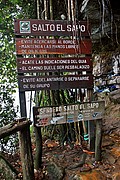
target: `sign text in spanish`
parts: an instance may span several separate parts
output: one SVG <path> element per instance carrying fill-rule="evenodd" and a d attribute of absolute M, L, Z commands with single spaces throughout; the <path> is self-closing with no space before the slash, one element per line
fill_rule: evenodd
<path fill-rule="evenodd" d="M 17 19 L 14 21 L 15 29 L 15 34 L 18 35 L 31 35 L 48 36 L 73 36 L 77 35 L 79 32 L 79 36 L 90 36 L 90 30 L 89 23 L 86 21 L 81 21 L 77 22 L 69 21 L 63 20 L 65 21 L 59 20 L 41 20 L 33 19 L 23 20 Z"/>
<path fill-rule="evenodd" d="M 16 53 L 19 54 L 91 54 L 92 44 L 90 39 L 85 39 L 77 41 L 78 40 L 66 39 L 48 39 L 30 38 L 16 38 Z"/>
<path fill-rule="evenodd" d="M 33 90 L 31 91 L 38 90 L 53 90 L 66 89 L 83 88 L 93 88 L 93 76 L 91 75 L 68 75 L 62 76 L 64 75 L 59 76 L 55 76 L 49 75 L 50 76 L 45 75 L 47 76 L 18 76 L 18 82 L 20 91 L 28 91 Z"/>
<path fill-rule="evenodd" d="M 79 58 L 73 57 L 61 58 L 55 57 L 57 58 L 17 58 L 17 64 L 18 72 L 28 73 L 29 72 L 52 72 L 59 71 L 57 72 L 72 71 L 92 71 L 92 63 L 91 58 L 87 57 L 83 57 Z"/>

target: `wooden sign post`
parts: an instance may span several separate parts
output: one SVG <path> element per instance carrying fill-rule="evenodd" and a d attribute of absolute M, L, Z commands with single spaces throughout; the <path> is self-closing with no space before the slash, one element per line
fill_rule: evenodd
<path fill-rule="evenodd" d="M 92 62 L 91 57 L 92 49 L 92 45 L 90 37 L 90 26 L 88 22 L 84 21 L 79 21 L 76 23 L 71 21 L 67 21 L 55 20 L 57 21 L 49 20 L 39 20 L 33 19 L 19 20 L 15 19 L 15 28 L 16 40 L 15 38 L 16 46 L 17 60 L 18 78 L 18 82 L 20 94 L 20 103 L 22 115 L 26 116 L 25 97 L 25 91 L 53 90 L 66 89 L 79 89 L 81 88 L 92 89 L 93 87 Z M 100 115 L 99 108 L 97 112 L 93 107 L 86 115 L 81 109 L 79 104 L 75 108 L 80 107 L 77 109 L 71 109 L 69 110 L 62 106 L 61 108 L 65 109 L 60 112 L 62 113 L 57 116 L 53 115 L 55 107 L 51 109 L 53 114 L 49 117 L 43 117 L 47 115 L 42 114 L 42 118 L 39 122 L 35 122 L 35 126 L 44 125 L 44 124 L 48 125 L 52 122 L 62 119 L 60 124 L 68 122 L 68 123 L 81 121 L 82 118 L 89 121 L 92 117 L 93 120 L 103 117 Z M 58 57 L 50 57 L 52 54 L 59 55 Z M 38 130 L 39 137 L 41 142 L 41 135 Z M 49 76 L 44 73 L 51 72 Z M 36 119 L 37 114 L 34 114 L 34 118 Z M 34 109 L 34 113 L 36 113 L 36 109 Z M 59 57 L 64 54 L 64 57 Z M 42 38 L 46 36 L 48 38 Z M 37 58 L 39 54 L 40 58 Z M 48 54 L 50 58 L 47 58 Z M 67 104 L 67 108 L 70 106 Z M 84 103 L 83 107 L 86 105 Z M 74 112 L 74 115 L 71 113 Z M 48 120 L 50 121 L 48 124 Z M 40 73 L 40 75 L 37 74 Z"/>

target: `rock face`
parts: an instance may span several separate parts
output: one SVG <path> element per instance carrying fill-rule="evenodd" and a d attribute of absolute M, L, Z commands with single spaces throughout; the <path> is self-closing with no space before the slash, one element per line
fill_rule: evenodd
<path fill-rule="evenodd" d="M 102 9 L 102 12 L 101 12 L 100 8 L 100 4 L 96 1 L 94 0 L 94 4 L 92 1 L 89 1 L 89 15 L 91 20 L 92 28 L 92 36 L 93 40 L 97 40 L 101 37 L 99 36 L 103 36 L 104 37 L 106 33 L 110 32 L 110 12 L 108 10 L 108 6 L 104 6 L 106 7 Z M 104 15 L 100 20 L 101 13 L 105 13 L 104 14 Z M 95 17 L 94 21 L 93 22 L 93 17 Z M 97 25 L 99 26 L 96 26 Z"/>
<path fill-rule="evenodd" d="M 109 34 L 115 33 L 115 29 L 114 24 L 112 21 L 116 21 L 114 22 L 118 23 L 117 28 L 120 28 L 119 22 L 120 20 L 120 10 L 118 2 L 116 2 L 112 0 L 109 1 L 105 0 L 100 1 L 96 0 L 91 0 L 93 1 L 87 0 L 83 0 L 82 6 L 81 8 L 81 12 L 83 16 L 83 18 L 88 18 L 89 22 L 90 21 L 92 29 L 92 39 L 96 41 L 99 40 L 100 40 L 100 38 L 108 36 L 108 38 L 110 38 Z"/>
<path fill-rule="evenodd" d="M 106 90 L 106 88 L 111 91 L 115 89 L 116 88 L 120 87 L 120 76 L 118 79 L 118 76 L 120 72 L 120 50 L 119 46 L 120 42 L 120 7 L 118 3 L 120 2 L 116 1 L 118 2 L 111 0 L 91 0 L 93 1 L 87 0 L 83 0 L 80 12 L 82 14 L 82 18 L 89 21 L 90 22 L 91 30 L 91 36 L 93 53 L 93 73 L 95 77 L 95 87 L 97 86 L 99 90 Z M 117 94 L 116 96 L 112 98 L 115 98 L 115 102 L 119 103 L 119 97 Z M 116 31 L 117 29 L 117 33 L 116 35 Z M 97 83 L 99 86 L 96 85 Z"/>
<path fill-rule="evenodd" d="M 115 91 L 110 92 L 109 96 L 110 100 L 116 104 L 120 104 L 120 89 L 116 90 L 113 90 Z"/>

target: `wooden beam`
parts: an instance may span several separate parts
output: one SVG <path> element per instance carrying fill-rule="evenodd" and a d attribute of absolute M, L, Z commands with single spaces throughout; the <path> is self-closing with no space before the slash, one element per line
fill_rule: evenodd
<path fill-rule="evenodd" d="M 18 131 L 19 131 L 25 127 L 31 124 L 31 121 L 30 121 L 25 118 L 20 118 L 22 119 L 18 119 L 11 123 L 1 128 L 0 129 L 0 139 L 15 133 Z"/>

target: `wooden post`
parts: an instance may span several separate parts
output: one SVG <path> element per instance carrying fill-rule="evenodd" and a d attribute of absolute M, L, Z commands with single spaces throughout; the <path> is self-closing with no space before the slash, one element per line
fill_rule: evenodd
<path fill-rule="evenodd" d="M 89 147 L 91 151 L 95 151 L 95 123 L 94 125 L 95 121 L 94 120 L 90 120 L 89 122 L 88 120 L 88 127 L 89 141 Z"/>
<path fill-rule="evenodd" d="M 94 120 L 89 120 L 88 123 L 88 127 L 89 141 L 89 147 L 91 151 L 95 151 L 95 129 Z M 90 102 L 92 101 L 93 91 L 94 90 L 90 89 L 88 91 L 88 98 Z"/>
<path fill-rule="evenodd" d="M 100 161 L 101 159 L 101 149 L 102 135 L 102 119 L 98 119 L 100 120 L 96 120 L 96 135 L 95 148 L 95 159 L 96 161 Z"/>
<path fill-rule="evenodd" d="M 20 147 L 20 151 L 22 164 L 23 176 L 23 180 L 34 180 L 34 168 L 33 163 L 32 150 L 31 145 L 30 130 L 29 128 L 31 127 L 28 126 L 26 127 L 22 130 L 20 131 L 19 135 Z"/>
<path fill-rule="evenodd" d="M 19 132 L 19 136 L 20 152 L 22 164 L 23 176 L 23 180 L 34 180 L 34 167 L 32 153 L 31 141 L 30 132 L 30 125 L 28 125 Z M 19 89 L 19 93 L 20 109 L 21 117 L 23 117 L 27 118 L 26 101 L 25 92 L 21 92 Z M 22 73 L 18 73 L 18 75 L 25 75 Z M 21 55 L 17 55 L 17 57 L 21 57 Z M 20 36 L 15 36 L 18 37 L 22 37 Z"/>
<path fill-rule="evenodd" d="M 21 117 L 27 117 L 26 104 L 25 92 L 20 92 L 19 90 L 19 95 L 20 107 L 20 111 Z"/>
<path fill-rule="evenodd" d="M 31 141 L 30 132 L 30 125 L 29 125 L 25 127 L 19 132 L 19 136 L 20 152 L 22 165 L 23 175 L 23 180 L 34 180 L 34 169 L 32 153 Z M 27 117 L 26 106 L 25 92 L 19 92 L 20 106 L 21 117 Z"/>
<path fill-rule="evenodd" d="M 41 167 L 42 161 L 42 140 L 41 127 L 38 127 L 34 126 L 35 134 L 36 142 L 36 146 L 35 161 L 35 169 L 37 170 Z"/>

